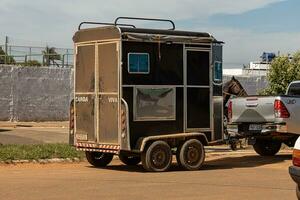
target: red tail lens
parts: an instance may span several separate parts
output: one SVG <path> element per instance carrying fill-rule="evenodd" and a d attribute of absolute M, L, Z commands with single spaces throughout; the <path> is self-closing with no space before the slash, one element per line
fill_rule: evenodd
<path fill-rule="evenodd" d="M 290 114 L 283 102 L 280 100 L 275 100 L 274 105 L 275 117 L 278 118 L 289 118 L 290 116 Z"/>
<path fill-rule="evenodd" d="M 228 108 L 228 121 L 231 121 L 232 117 L 232 101 L 229 101 Z"/>
<path fill-rule="evenodd" d="M 300 150 L 296 149 L 294 149 L 293 151 L 293 155 L 292 162 L 293 160 L 293 165 L 296 166 L 300 167 Z"/>

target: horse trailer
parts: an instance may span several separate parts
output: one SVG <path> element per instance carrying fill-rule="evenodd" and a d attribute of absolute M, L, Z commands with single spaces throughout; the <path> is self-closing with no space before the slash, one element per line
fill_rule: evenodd
<path fill-rule="evenodd" d="M 215 144 L 223 141 L 223 108 L 222 85 L 222 42 L 217 40 L 209 33 L 184 31 L 175 30 L 175 25 L 172 20 L 141 18 L 119 17 L 112 23 L 82 22 L 73 38 L 75 51 L 74 88 L 74 100 L 71 105 L 70 114 L 70 144 L 75 146 L 79 150 L 85 151 L 87 159 L 91 164 L 97 167 L 105 167 L 112 159 L 114 155 L 118 155 L 121 161 L 128 165 L 135 165 L 141 162 L 144 168 L 149 171 L 165 171 L 170 167 L 172 160 L 172 155 L 175 154 L 179 165 L 188 170 L 197 170 L 202 166 L 205 156 L 204 146 Z M 125 21 L 136 20 L 145 20 L 153 22 L 170 23 L 171 29 L 160 29 L 138 28 L 131 24 L 119 23 L 120 20 Z M 99 26 L 81 29 L 82 25 L 92 25 L 99 24 Z"/>

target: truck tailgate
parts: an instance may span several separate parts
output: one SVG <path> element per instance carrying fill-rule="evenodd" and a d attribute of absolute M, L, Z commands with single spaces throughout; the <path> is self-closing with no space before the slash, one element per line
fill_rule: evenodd
<path fill-rule="evenodd" d="M 232 118 L 231 122 L 234 123 L 241 123 L 239 122 L 248 123 L 261 123 L 274 122 L 275 118 L 274 113 L 274 102 L 276 97 L 272 96 L 253 96 L 249 97 L 243 97 L 232 99 Z"/>
<path fill-rule="evenodd" d="M 278 122 L 282 121 L 286 123 L 287 125 L 287 132 L 296 134 L 300 135 L 300 124 L 299 126 L 300 118 L 300 98 L 295 96 L 281 96 L 280 99 L 284 104 L 288 111 L 290 116 L 287 118 L 277 118 L 276 121 Z"/>

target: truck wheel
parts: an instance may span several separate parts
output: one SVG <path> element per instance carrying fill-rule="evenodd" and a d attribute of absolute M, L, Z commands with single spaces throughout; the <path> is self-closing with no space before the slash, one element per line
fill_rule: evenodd
<path fill-rule="evenodd" d="M 177 156 L 176 156 L 178 164 L 188 170 L 196 170 L 200 169 L 204 162 L 205 158 L 205 153 L 204 148 L 202 144 L 199 140 L 195 139 L 189 139 L 191 140 L 187 140 L 181 147 L 177 149 Z"/>
<path fill-rule="evenodd" d="M 298 200 L 300 200 L 300 190 L 299 185 L 296 185 L 296 195 Z"/>
<path fill-rule="evenodd" d="M 272 140 L 256 140 L 256 141 L 253 146 L 253 147 L 256 152 L 257 153 L 262 156 L 272 156 L 276 154 L 280 150 L 281 146 L 281 142 Z"/>
<path fill-rule="evenodd" d="M 119 158 L 123 163 L 127 165 L 132 166 L 139 164 L 141 161 L 141 157 L 139 156 L 134 156 L 126 155 L 121 153 L 120 155 L 119 153 Z"/>
<path fill-rule="evenodd" d="M 85 154 L 87 159 L 90 164 L 96 167 L 104 167 L 108 165 L 112 160 L 113 158 L 113 154 L 108 153 L 96 152 L 90 152 L 86 151 Z"/>
<path fill-rule="evenodd" d="M 158 172 L 162 172 L 168 170 L 168 169 L 171 165 L 172 161 L 172 154 L 170 146 L 165 142 L 163 141 L 154 141 L 142 154 L 142 163 L 145 170 L 149 171 Z"/>

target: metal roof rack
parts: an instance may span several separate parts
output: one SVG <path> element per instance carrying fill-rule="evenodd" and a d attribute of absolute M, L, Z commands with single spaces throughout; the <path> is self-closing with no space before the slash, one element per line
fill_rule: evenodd
<path fill-rule="evenodd" d="M 78 27 L 78 30 L 81 30 L 81 26 L 85 24 L 91 24 L 96 25 L 94 24 L 101 25 L 105 25 L 120 26 L 129 27 L 136 28 L 134 25 L 130 24 L 126 24 L 114 23 L 98 22 L 94 22 L 84 21 L 86 22 L 81 22 Z"/>
<path fill-rule="evenodd" d="M 175 24 L 172 20 L 166 19 L 150 18 L 146 18 L 130 17 L 119 17 L 115 19 L 114 24 L 116 26 L 121 24 L 118 24 L 118 22 L 120 19 L 125 20 L 139 20 L 152 21 L 167 22 L 171 23 L 172 26 L 173 27 L 167 30 L 175 30 Z"/>

